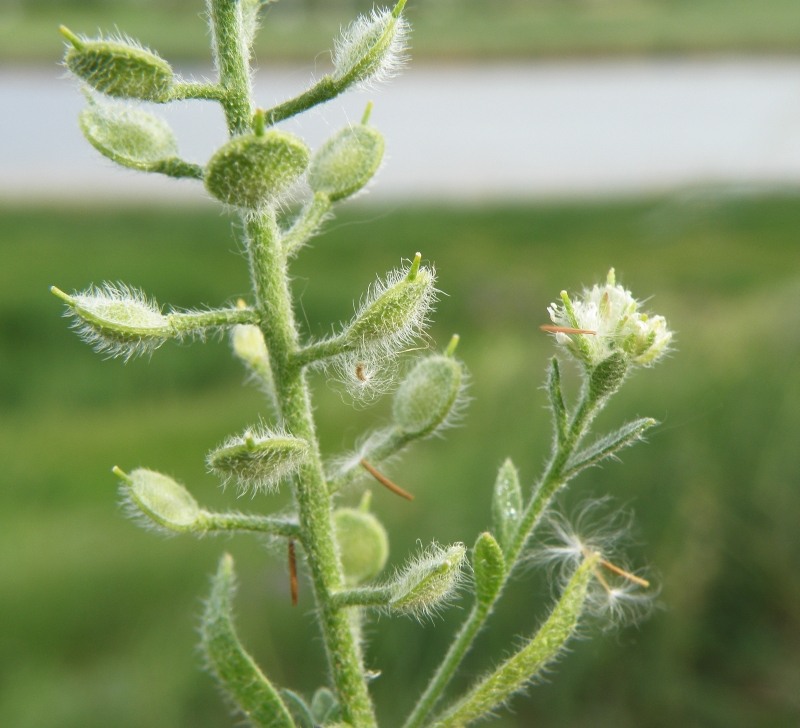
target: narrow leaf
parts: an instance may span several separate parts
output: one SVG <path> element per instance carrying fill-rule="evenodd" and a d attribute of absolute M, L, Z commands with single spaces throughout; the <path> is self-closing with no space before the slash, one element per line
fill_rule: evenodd
<path fill-rule="evenodd" d="M 521 649 L 473 687 L 465 696 L 433 723 L 434 728 L 462 728 L 488 715 L 505 702 L 515 693 L 523 689 L 550 663 L 557 657 L 576 630 L 586 600 L 587 588 L 597 562 L 597 555 L 586 559 L 577 569 L 567 584 L 561 597 L 542 626 Z"/>
<path fill-rule="evenodd" d="M 597 464 L 604 460 L 613 456 L 619 451 L 637 442 L 647 430 L 657 424 L 657 421 L 651 418 L 643 418 L 627 423 L 614 432 L 598 440 L 589 446 L 574 454 L 567 463 L 565 469 L 566 477 L 571 478 L 582 470 Z"/>
<path fill-rule="evenodd" d="M 280 693 L 288 708 L 296 724 L 297 728 L 315 728 L 316 724 L 311 710 L 303 698 L 296 693 L 288 689 L 281 689 Z"/>
<path fill-rule="evenodd" d="M 511 460 L 507 459 L 500 467 L 494 487 L 492 506 L 492 516 L 493 530 L 504 553 L 507 553 L 514 540 L 523 510 L 523 503 L 518 471 Z"/>
<path fill-rule="evenodd" d="M 222 558 L 217 572 L 212 580 L 212 590 L 205 609 L 201 626 L 202 646 L 206 655 L 210 669 L 241 711 L 253 725 L 259 728 L 297 728 L 279 694 L 242 646 L 237 637 L 232 619 L 232 602 L 235 591 L 235 579 L 232 556 L 225 554 Z"/>
<path fill-rule="evenodd" d="M 548 374 L 547 385 L 548 396 L 554 419 L 555 431 L 558 443 L 562 443 L 566 439 L 567 425 L 568 420 L 566 407 L 563 398 L 561 383 L 560 366 L 557 358 L 553 356 Z"/>
<path fill-rule="evenodd" d="M 489 607 L 495 599 L 502 586 L 506 571 L 505 561 L 502 550 L 492 534 L 485 532 L 478 537 L 473 550 L 473 566 L 476 596 L 477 601 L 483 606 Z"/>

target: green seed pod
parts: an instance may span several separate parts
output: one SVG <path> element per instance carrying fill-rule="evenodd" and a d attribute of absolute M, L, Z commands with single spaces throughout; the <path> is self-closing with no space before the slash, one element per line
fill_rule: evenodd
<path fill-rule="evenodd" d="M 375 350 L 388 355 L 395 354 L 396 350 L 412 342 L 422 331 L 435 298 L 435 276 L 432 269 L 420 266 L 421 254 L 417 253 L 410 269 L 406 275 L 401 269 L 390 273 L 386 281 L 379 281 L 364 304 L 344 332 L 345 343 L 358 350 Z"/>
<path fill-rule="evenodd" d="M 369 16 L 361 16 L 344 31 L 337 43 L 333 58 L 334 68 L 333 77 L 336 84 L 345 87 L 354 83 L 366 84 L 381 81 L 394 75 L 402 63 L 409 29 L 406 20 L 401 16 L 406 0 L 400 0 L 392 10 L 376 10 Z"/>
<path fill-rule="evenodd" d="M 308 176 L 309 185 L 314 192 L 324 194 L 333 202 L 349 197 L 363 188 L 375 174 L 381 163 L 384 151 L 384 138 L 375 128 L 362 124 L 340 130 L 325 142 L 312 158 Z"/>
<path fill-rule="evenodd" d="M 493 536 L 489 532 L 484 532 L 478 537 L 473 550 L 473 567 L 476 597 L 478 602 L 483 605 L 491 605 L 502 585 L 506 570 L 505 561 L 501 548 Z"/>
<path fill-rule="evenodd" d="M 177 142 L 171 129 L 165 121 L 146 111 L 121 104 L 105 104 L 93 103 L 80 113 L 79 120 L 80 127 L 86 139 L 104 156 L 123 166 L 143 171 L 159 171 L 178 155 Z"/>
<path fill-rule="evenodd" d="M 457 543 L 445 548 L 432 544 L 427 551 L 406 565 L 390 586 L 392 594 L 388 607 L 392 610 L 421 617 L 430 614 L 452 597 L 461 580 L 462 570 L 466 549 L 463 544 Z"/>
<path fill-rule="evenodd" d="M 66 51 L 64 61 L 70 71 L 97 91 L 117 98 L 131 98 L 148 101 L 161 102 L 168 100 L 175 77 L 173 70 L 167 62 L 155 53 L 128 40 L 90 39 L 80 38 L 62 26 L 59 30 L 73 46 Z"/>
<path fill-rule="evenodd" d="M 462 391 L 464 375 L 462 365 L 455 358 L 445 355 L 432 355 L 424 358 L 416 364 L 401 383 L 394 397 L 392 410 L 394 422 L 405 434 L 416 438 L 428 436 L 447 424 L 458 409 L 459 396 Z"/>
<path fill-rule="evenodd" d="M 125 285 L 108 283 L 101 287 L 94 287 L 70 296 L 54 286 L 50 290 L 68 305 L 67 314 L 74 317 L 74 327 L 78 334 L 98 352 L 127 360 L 134 356 L 151 353 L 169 339 L 176 336 L 167 317 L 163 315 L 155 302 L 148 299 L 142 291 Z"/>
<path fill-rule="evenodd" d="M 388 558 L 388 537 L 385 529 L 378 519 L 370 513 L 361 510 L 349 508 L 339 508 L 333 514 L 336 538 L 339 548 L 339 553 L 347 586 L 356 586 L 368 581 L 378 575 L 384 567 Z"/>
<path fill-rule="evenodd" d="M 273 129 L 261 135 L 249 134 L 236 137 L 219 148 L 208 162 L 204 184 L 211 195 L 223 202 L 238 207 L 255 209 L 274 202 L 291 189 L 308 167 L 310 152 L 302 140 L 289 133 Z"/>
<path fill-rule="evenodd" d="M 280 481 L 294 472 L 304 463 L 308 450 L 308 443 L 302 439 L 265 430 L 247 431 L 242 435 L 229 438 L 223 445 L 209 453 L 207 460 L 208 467 L 225 481 L 235 480 L 242 490 L 269 490 L 277 486 Z"/>
<path fill-rule="evenodd" d="M 197 502 L 185 487 L 166 475 L 146 469 L 139 468 L 126 475 L 118 469 L 113 470 L 124 482 L 123 486 L 125 498 L 137 512 L 142 514 L 156 524 L 171 531 L 182 532 L 192 531 L 202 516 L 202 512 Z"/>

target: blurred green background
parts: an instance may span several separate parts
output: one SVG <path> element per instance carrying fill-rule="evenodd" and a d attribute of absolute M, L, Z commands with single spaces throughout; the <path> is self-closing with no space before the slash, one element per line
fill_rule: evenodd
<path fill-rule="evenodd" d="M 648 54 L 753 52 L 774 54 L 797 53 L 800 34 L 800 3 L 792 0 L 571 0 L 410 0 L 406 12 L 414 27 L 413 48 L 416 60 L 451 60 L 455 58 L 511 58 Z M 98 28 L 111 31 L 118 28 L 152 46 L 171 59 L 208 62 L 206 27 L 201 17 L 203 4 L 195 0 L 4 0 L 0 7 L 0 59 L 57 59 L 61 48 L 53 42 L 53 30 L 62 23 L 80 33 L 91 34 Z M 332 39 L 346 19 L 373 6 L 372 0 L 281 0 L 270 7 L 256 46 L 258 59 L 294 57 L 305 60 L 330 47 Z"/>
<path fill-rule="evenodd" d="M 321 333 L 347 313 L 378 270 L 388 269 L 418 248 L 439 267 L 443 296 L 432 335 L 441 346 L 454 330 L 462 333 L 461 355 L 472 373 L 472 402 L 462 428 L 419 446 L 389 472 L 418 497 L 409 505 L 378 489 L 373 509 L 390 527 L 393 563 L 400 564 L 418 540 L 471 541 L 489 524 L 490 488 L 502 458 L 512 456 L 529 484 L 538 471 L 549 440 L 542 379 L 552 343 L 537 328 L 560 288 L 595 282 L 613 263 L 621 279 L 678 330 L 676 354 L 655 369 L 637 373 L 602 420 L 607 426 L 638 414 L 655 416 L 663 423 L 644 443 L 626 452 L 621 462 L 585 473 L 562 505 L 610 493 L 617 505 L 633 510 L 640 543 L 631 549 L 632 562 L 654 566 L 663 608 L 639 627 L 606 634 L 593 630 L 528 698 L 517 700 L 506 726 L 796 726 L 800 669 L 798 433 L 800 429 L 800 275 L 796 266 L 800 198 L 789 194 L 765 197 L 699 193 L 645 201 L 451 209 L 435 207 L 347 208 L 297 261 L 295 284 L 308 332 Z M 204 454 L 228 434 L 253 422 L 265 408 L 222 342 L 163 347 L 149 361 L 102 361 L 71 334 L 47 288 L 52 282 L 69 291 L 102 280 L 126 280 L 177 306 L 220 303 L 246 291 L 246 272 L 229 220 L 215 209 L 110 209 L 99 207 L 0 209 L 2 272 L 0 399 L 2 405 L 0 543 L 2 563 L 0 725 L 33 727 L 227 726 L 225 710 L 194 649 L 201 596 L 222 549 L 233 552 L 242 581 L 237 606 L 243 638 L 276 681 L 309 693 L 324 680 L 308 585 L 303 585 L 298 609 L 290 609 L 284 553 L 267 553 L 257 539 L 166 539 L 141 531 L 119 513 L 111 465 L 152 467 L 184 480 L 203 503 L 267 511 L 285 504 L 284 498 L 237 499 L 204 473 Z M 395 725 L 447 642 L 458 607 L 430 625 L 383 617 L 370 625 L 369 663 L 383 673 L 373 686 L 387 726 Z M 535 572 L 520 575 L 466 668 L 471 675 L 500 658 L 515 635 L 531 632 L 552 597 Z M 355 410 L 324 378 L 317 378 L 318 416 L 325 452 L 334 455 L 386 414 L 382 406 Z"/>
<path fill-rule="evenodd" d="M 584 473 L 560 502 L 566 512 L 586 498 L 612 494 L 616 505 L 635 512 L 636 543 L 628 549 L 633 563 L 652 565 L 662 607 L 640 626 L 605 633 L 596 625 L 526 698 L 518 698 L 496 726 L 663 726 L 788 727 L 800 724 L 800 447 L 800 270 L 799 265 L 800 193 L 720 188 L 638 200 L 455 206 L 348 205 L 295 264 L 299 316 L 309 334 L 324 334 L 351 309 L 373 278 L 419 250 L 439 268 L 442 297 L 431 334 L 438 347 L 459 331 L 460 355 L 472 373 L 471 403 L 462 427 L 413 449 L 389 473 L 418 497 L 409 505 L 378 489 L 372 505 L 389 529 L 395 566 L 422 542 L 472 541 L 488 525 L 491 485 L 500 462 L 510 455 L 529 484 L 538 474 L 550 440 L 542 381 L 553 344 L 538 329 L 558 291 L 595 283 L 614 265 L 621 280 L 677 330 L 676 352 L 667 361 L 632 378 L 598 425 L 608 427 L 636 416 L 655 416 L 663 424 L 617 463 Z M 247 292 L 247 274 L 231 220 L 213 207 L 111 207 L 100 202 L 66 206 L 33 201 L 23 206 L 0 203 L 0 462 L 4 468 L 0 493 L 0 725 L 22 728 L 158 728 L 227 726 L 233 722 L 195 650 L 201 599 L 222 550 L 233 552 L 241 582 L 236 608 L 242 638 L 275 681 L 309 695 L 326 680 L 307 583 L 301 584 L 300 607 L 291 609 L 284 555 L 253 539 L 166 539 L 142 531 L 122 517 L 111 467 L 147 466 L 178 477 L 208 506 L 269 511 L 286 506 L 286 495 L 237 500 L 204 471 L 207 450 L 256 420 L 266 409 L 221 340 L 163 347 L 149 360 L 103 361 L 72 335 L 48 286 L 72 290 L 106 280 L 128 282 L 175 306 L 218 305 Z M 740 51 L 794 51 L 800 34 L 800 4 L 793 0 L 494 2 L 412 4 L 415 52 L 426 58 Z M 205 28 L 186 3 L 24 1 L 0 7 L 0 54 L 4 59 L 56 59 L 53 25 L 63 21 L 81 30 L 117 25 L 171 55 L 198 60 Z M 369 664 L 382 674 L 372 685 L 384 725 L 398 726 L 464 613 L 464 602 L 429 624 L 383 617 L 369 624 Z M 554 597 L 538 572 L 521 572 L 465 666 L 458 688 L 502 658 L 519 636 L 531 633 Z M 293 3 L 276 4 L 259 54 L 323 48 L 357 2 Z M 324 453 L 337 454 L 386 415 L 386 402 L 356 409 L 321 375 L 314 382 Z"/>

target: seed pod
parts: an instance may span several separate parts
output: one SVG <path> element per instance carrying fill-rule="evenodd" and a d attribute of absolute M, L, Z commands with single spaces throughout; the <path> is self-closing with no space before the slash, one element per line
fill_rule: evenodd
<path fill-rule="evenodd" d="M 236 137 L 219 148 L 208 162 L 205 179 L 206 188 L 213 196 L 223 202 L 237 207 L 255 209 L 275 202 L 288 191 L 302 176 L 308 165 L 310 153 L 304 142 L 293 134 L 273 129 L 261 135 L 249 134 Z"/>
<path fill-rule="evenodd" d="M 388 538 L 385 528 L 375 516 L 362 510 L 347 508 L 340 508 L 333 513 L 336 539 L 347 586 L 357 586 L 377 576 L 384 567 L 388 558 Z"/>
<path fill-rule="evenodd" d="M 143 171 L 158 171 L 178 155 L 177 143 L 171 128 L 165 121 L 146 111 L 122 104 L 106 103 L 93 103 L 80 113 L 79 120 L 80 127 L 86 139 L 102 154 L 113 161 L 123 166 Z"/>
<path fill-rule="evenodd" d="M 202 516 L 202 512 L 197 502 L 185 487 L 166 475 L 151 470 L 139 468 L 126 475 L 116 468 L 114 472 L 123 479 L 124 498 L 142 514 L 156 524 L 171 531 L 182 532 L 192 531 Z"/>
<path fill-rule="evenodd" d="M 349 197 L 363 188 L 375 174 L 381 163 L 384 151 L 384 138 L 375 128 L 362 124 L 340 130 L 325 142 L 313 156 L 308 175 L 309 185 L 314 192 L 324 194 L 333 202 Z"/>
<path fill-rule="evenodd" d="M 393 76 L 402 63 L 408 34 L 408 24 L 401 15 L 406 0 L 400 0 L 392 10 L 375 10 L 369 17 L 361 16 L 343 32 L 337 43 L 333 59 L 334 66 L 333 79 L 339 85 L 345 87 L 354 83 L 369 84 Z"/>
<path fill-rule="evenodd" d="M 175 76 L 170 64 L 155 53 L 129 40 L 91 39 L 80 38 L 63 26 L 59 29 L 72 45 L 65 54 L 64 62 L 71 72 L 99 92 L 118 98 L 132 98 L 146 101 L 161 102 L 168 100 Z"/>
<path fill-rule="evenodd" d="M 463 544 L 457 543 L 445 548 L 432 544 L 427 551 L 406 565 L 390 585 L 392 596 L 388 605 L 390 609 L 419 617 L 429 615 L 448 600 L 453 594 L 461 581 L 462 569 L 466 550 Z"/>
<path fill-rule="evenodd" d="M 389 355 L 395 354 L 398 348 L 414 340 L 422 331 L 435 298 L 436 291 L 434 287 L 435 277 L 432 269 L 420 266 L 421 254 L 417 253 L 410 269 L 406 274 L 401 270 L 391 272 L 386 281 L 379 281 L 364 304 L 344 332 L 345 343 L 358 350 L 373 350 Z"/>
<path fill-rule="evenodd" d="M 94 287 L 70 296 L 54 286 L 50 290 L 68 305 L 67 314 L 74 317 L 74 330 L 97 351 L 113 357 L 121 357 L 126 360 L 138 355 L 151 353 L 176 334 L 156 303 L 148 299 L 142 291 L 122 284 L 108 283 L 101 287 Z"/>
<path fill-rule="evenodd" d="M 432 355 L 424 358 L 410 371 L 400 385 L 394 397 L 392 410 L 394 422 L 407 435 L 413 437 L 424 437 L 447 425 L 457 410 L 463 386 L 464 375 L 462 365 L 455 358 L 445 355 Z"/>
<path fill-rule="evenodd" d="M 229 438 L 223 445 L 208 454 L 207 463 L 210 469 L 227 482 L 234 479 L 242 490 L 269 490 L 276 486 L 281 480 L 297 470 L 304 463 L 308 450 L 308 444 L 305 440 L 288 435 L 265 430 L 247 431 L 243 435 Z"/>

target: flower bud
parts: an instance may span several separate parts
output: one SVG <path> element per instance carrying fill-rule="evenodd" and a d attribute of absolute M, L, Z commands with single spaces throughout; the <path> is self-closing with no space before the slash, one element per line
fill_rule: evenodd
<path fill-rule="evenodd" d="M 113 97 L 137 99 L 147 101 L 162 102 L 168 100 L 175 77 L 172 69 L 168 63 L 155 53 L 127 39 L 85 39 L 77 36 L 63 26 L 59 29 L 72 45 L 66 52 L 64 61 L 69 70 L 97 91 Z"/>
<path fill-rule="evenodd" d="M 124 480 L 123 490 L 125 499 L 137 514 L 142 514 L 156 524 L 171 531 L 180 532 L 192 531 L 203 514 L 197 502 L 185 487 L 166 475 L 146 469 L 139 468 L 126 475 L 120 470 L 115 468 L 114 472 Z"/>
<path fill-rule="evenodd" d="M 362 510 L 349 508 L 341 508 L 334 511 L 333 517 L 337 544 L 347 586 L 356 586 L 368 581 L 378 575 L 384 567 L 388 558 L 388 538 L 385 528 L 375 516 Z"/>
<path fill-rule="evenodd" d="M 308 176 L 309 185 L 314 192 L 324 194 L 333 202 L 349 197 L 363 188 L 375 174 L 382 160 L 384 151 L 384 138 L 375 128 L 362 124 L 341 130 L 328 139 L 312 158 Z"/>
<path fill-rule="evenodd" d="M 652 316 L 640 311 L 640 304 L 629 291 L 616 283 L 613 267 L 608 274 L 606 284 L 602 286 L 596 285 L 586 290 L 573 302 L 565 291 L 561 294 L 561 303 L 553 303 L 547 309 L 553 323 L 566 329 L 579 329 L 589 333 L 555 332 L 556 340 L 590 370 L 615 352 L 620 352 L 627 362 L 646 367 L 654 363 L 667 352 L 673 335 L 662 316 Z"/>
<path fill-rule="evenodd" d="M 423 437 L 433 433 L 449 423 L 457 412 L 463 385 L 464 374 L 462 365 L 455 358 L 445 355 L 433 355 L 424 358 L 418 362 L 401 383 L 394 397 L 392 411 L 394 421 L 404 434 L 415 437 Z"/>
<path fill-rule="evenodd" d="M 344 333 L 346 343 L 359 350 L 367 349 L 377 350 L 389 355 L 395 354 L 397 349 L 414 340 L 424 327 L 429 312 L 435 299 L 435 275 L 432 269 L 420 266 L 421 256 L 418 252 L 407 275 L 401 270 L 391 272 L 385 281 L 379 281 L 370 293 L 368 298 Z"/>
<path fill-rule="evenodd" d="M 361 16 L 343 32 L 336 45 L 333 59 L 334 67 L 333 78 L 336 83 L 345 87 L 355 83 L 367 84 L 393 76 L 402 63 L 409 29 L 407 22 L 401 15 L 406 0 L 400 0 L 393 10 L 375 10 L 370 17 Z"/>
<path fill-rule="evenodd" d="M 205 185 L 211 195 L 223 202 L 238 207 L 253 209 L 276 202 L 279 198 L 291 189 L 304 173 L 308 165 L 310 153 L 304 141 L 289 133 L 273 129 L 261 134 L 248 134 L 233 138 L 217 150 L 208 163 L 205 178 Z"/>
<path fill-rule="evenodd" d="M 158 171 L 177 156 L 177 143 L 171 128 L 165 121 L 146 111 L 121 104 L 101 103 L 93 103 L 80 113 L 79 120 L 80 127 L 86 139 L 104 156 L 123 166 L 143 171 Z"/>
<path fill-rule="evenodd" d="M 50 290 L 69 306 L 67 313 L 75 318 L 74 327 L 80 336 L 97 351 L 113 357 L 122 357 L 126 360 L 134 356 L 151 352 L 176 335 L 169 324 L 168 318 L 162 314 L 155 302 L 148 300 L 142 291 L 120 284 L 107 283 L 101 288 L 92 288 L 70 296 L 53 286 Z"/>
<path fill-rule="evenodd" d="M 460 583 L 466 550 L 463 544 L 457 543 L 445 548 L 432 544 L 428 550 L 406 565 L 390 586 L 392 595 L 388 605 L 390 609 L 420 617 L 428 615 L 451 598 Z"/>
<path fill-rule="evenodd" d="M 281 433 L 277 433 L 264 429 L 253 431 L 247 431 L 242 435 L 229 438 L 223 445 L 209 453 L 207 460 L 208 467 L 226 482 L 234 479 L 242 490 L 269 490 L 276 486 L 281 480 L 296 471 L 305 461 L 308 450 L 308 444 L 305 440 Z"/>

